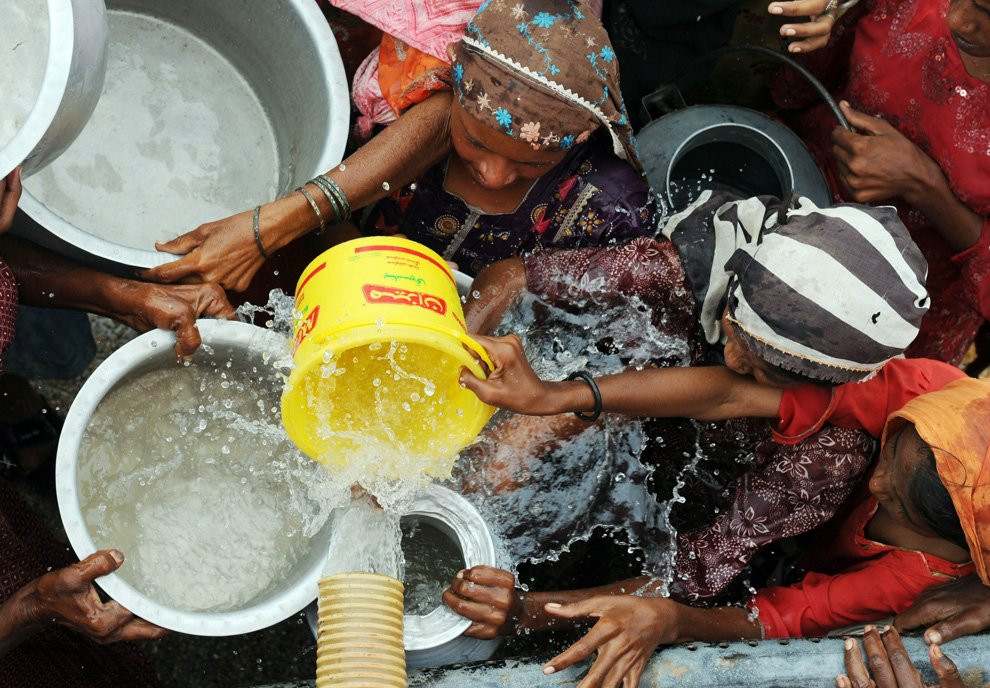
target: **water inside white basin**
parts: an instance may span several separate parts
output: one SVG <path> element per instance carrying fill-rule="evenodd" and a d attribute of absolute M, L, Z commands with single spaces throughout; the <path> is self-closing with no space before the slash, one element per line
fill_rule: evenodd
<path fill-rule="evenodd" d="M 279 162 L 274 131 L 265 110 L 249 84 L 230 62 L 204 41 L 181 28 L 147 15 L 110 10 L 108 64 L 104 91 L 91 120 L 72 146 L 56 161 L 30 179 L 26 185 L 41 202 L 64 219 L 100 238 L 129 247 L 154 251 L 154 242 L 171 239 L 205 222 L 222 218 L 275 198 L 278 188 Z"/>
<path fill-rule="evenodd" d="M 80 446 L 78 479 L 82 512 L 97 548 L 119 548 L 127 559 L 118 574 L 149 597 L 172 608 L 194 611 L 226 611 L 240 609 L 282 583 L 313 546 L 311 539 L 327 519 L 331 506 L 320 499 L 323 470 L 297 452 L 283 432 L 278 414 L 277 389 L 263 372 L 222 365 L 153 370 L 121 383 L 99 404 Z"/>

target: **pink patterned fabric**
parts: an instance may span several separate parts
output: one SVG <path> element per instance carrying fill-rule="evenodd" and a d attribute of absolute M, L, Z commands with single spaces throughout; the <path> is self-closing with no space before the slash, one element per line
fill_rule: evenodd
<path fill-rule="evenodd" d="M 388 34 L 419 50 L 447 62 L 446 48 L 449 44 L 460 39 L 467 23 L 477 12 L 482 2 L 477 0 L 330 0 L 333 6 L 357 16 Z"/>

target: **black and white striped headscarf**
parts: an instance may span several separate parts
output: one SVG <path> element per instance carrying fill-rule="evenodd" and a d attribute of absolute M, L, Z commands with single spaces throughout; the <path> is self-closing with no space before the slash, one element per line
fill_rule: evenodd
<path fill-rule="evenodd" d="M 930 301 L 924 285 L 928 265 L 893 208 L 843 204 L 821 209 L 802 197 L 795 208 L 786 207 L 776 198 L 762 197 L 739 200 L 729 194 L 706 191 L 688 208 L 670 219 L 662 232 L 677 245 L 701 311 L 701 322 L 708 342 L 725 341 L 719 321 L 727 303 L 730 319 L 752 352 L 768 363 L 819 380 L 837 384 L 867 379 L 890 359 L 900 356 L 917 335 Z"/>

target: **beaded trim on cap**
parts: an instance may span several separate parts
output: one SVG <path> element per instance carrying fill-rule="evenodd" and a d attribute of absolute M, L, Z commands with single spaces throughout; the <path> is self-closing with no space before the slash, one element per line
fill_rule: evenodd
<path fill-rule="evenodd" d="M 586 99 L 557 83 L 545 78 L 532 70 L 499 52 L 468 36 L 461 38 L 465 44 L 513 70 L 523 74 L 566 101 L 592 112 L 607 128 L 612 138 L 614 153 L 622 159 L 628 160 L 625 147 L 612 127 L 612 122 L 598 107 Z"/>

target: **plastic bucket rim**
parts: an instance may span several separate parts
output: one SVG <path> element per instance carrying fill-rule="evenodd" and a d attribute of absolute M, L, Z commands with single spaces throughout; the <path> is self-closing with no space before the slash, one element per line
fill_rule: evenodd
<path fill-rule="evenodd" d="M 466 367 L 478 377 L 485 377 L 484 372 L 477 360 L 465 349 L 465 345 L 478 352 L 489 367 L 493 365 L 485 350 L 467 334 L 420 326 L 414 326 L 399 323 L 380 326 L 373 324 L 363 324 L 348 328 L 332 337 L 339 343 L 331 348 L 335 359 L 342 352 L 384 341 L 421 344 L 435 349 L 450 356 L 457 363 Z M 318 461 L 321 454 L 309 441 L 305 447 L 300 443 L 300 439 L 310 440 L 311 436 L 302 426 L 307 424 L 293 412 L 286 413 L 286 401 L 295 398 L 294 390 L 300 388 L 300 379 L 304 380 L 310 375 L 312 370 L 324 362 L 319 348 L 325 346 L 329 337 L 325 337 L 311 347 L 312 352 L 302 364 L 297 360 L 281 399 L 283 423 L 290 438 L 303 453 Z M 478 420 L 471 424 L 470 438 L 476 437 L 494 412 L 493 408 L 475 397 L 477 411 L 471 415 Z M 308 414 L 300 413 L 304 417 Z"/>

